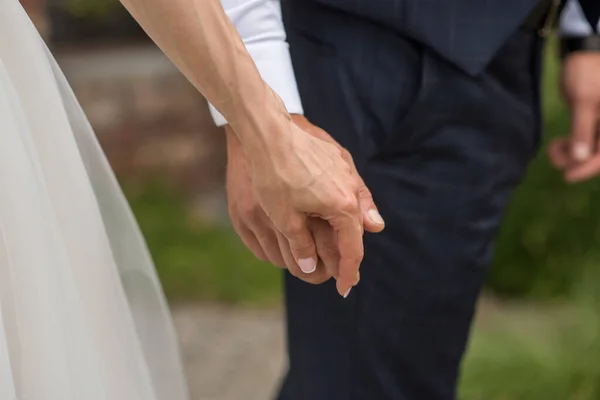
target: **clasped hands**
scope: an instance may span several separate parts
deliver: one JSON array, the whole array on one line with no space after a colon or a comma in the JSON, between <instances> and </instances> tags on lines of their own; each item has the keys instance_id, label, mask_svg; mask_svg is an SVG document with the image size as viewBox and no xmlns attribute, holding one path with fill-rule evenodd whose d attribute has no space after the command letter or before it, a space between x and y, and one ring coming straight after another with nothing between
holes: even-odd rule
<instances>
[{"instance_id":1,"label":"clasped hands","mask_svg":"<svg viewBox=\"0 0 600 400\"><path fill-rule=\"evenodd\" d=\"M226 184L230 216L235 229L246 246L260 259L289 270L292 275L312 284L322 283L334 277L339 294L345 298L360 279L359 268L364 254L362 237L364 231L379 232L384 228L384 222L377 210L370 192L359 175L350 154L323 130L313 125L304 116L292 115L289 126L289 132L282 132L286 137L279 143L257 155L245 149L231 127L226 126L228 160Z\"/></svg>"}]
</instances>

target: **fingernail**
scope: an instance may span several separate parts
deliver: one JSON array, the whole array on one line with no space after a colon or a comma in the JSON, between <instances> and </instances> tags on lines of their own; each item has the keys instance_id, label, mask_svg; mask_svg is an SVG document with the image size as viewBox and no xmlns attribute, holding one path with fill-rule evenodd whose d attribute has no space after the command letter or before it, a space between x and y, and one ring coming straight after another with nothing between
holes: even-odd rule
<instances>
[{"instance_id":1,"label":"fingernail","mask_svg":"<svg viewBox=\"0 0 600 400\"><path fill-rule=\"evenodd\" d=\"M308 258L304 259L299 259L298 264L303 273L309 274L314 272L316 270L317 264L316 266L316 261L312 258Z\"/></svg>"},{"instance_id":2,"label":"fingernail","mask_svg":"<svg viewBox=\"0 0 600 400\"><path fill-rule=\"evenodd\" d=\"M384 224L384 220L376 209L372 209L368 211L369 218L375 223L380 225Z\"/></svg>"},{"instance_id":3,"label":"fingernail","mask_svg":"<svg viewBox=\"0 0 600 400\"><path fill-rule=\"evenodd\" d=\"M344 299L347 298L350 293L352 288L350 288L344 293L343 297Z\"/></svg>"},{"instance_id":4,"label":"fingernail","mask_svg":"<svg viewBox=\"0 0 600 400\"><path fill-rule=\"evenodd\" d=\"M589 158L590 154L590 150L589 146L584 143L580 142L573 144L572 153L573 157L578 161L583 161Z\"/></svg>"}]
</instances>

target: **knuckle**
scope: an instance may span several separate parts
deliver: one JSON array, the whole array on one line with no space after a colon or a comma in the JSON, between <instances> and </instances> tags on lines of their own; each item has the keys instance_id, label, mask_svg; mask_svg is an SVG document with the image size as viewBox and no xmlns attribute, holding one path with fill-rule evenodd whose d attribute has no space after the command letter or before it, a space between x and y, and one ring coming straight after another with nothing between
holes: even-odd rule
<instances>
[{"instance_id":1,"label":"knuckle","mask_svg":"<svg viewBox=\"0 0 600 400\"><path fill-rule=\"evenodd\" d=\"M287 218L282 225L280 230L285 236L290 237L297 236L303 231L304 227L304 221L300 218Z\"/></svg>"},{"instance_id":2,"label":"knuckle","mask_svg":"<svg viewBox=\"0 0 600 400\"><path fill-rule=\"evenodd\" d=\"M356 197L353 193L348 193L339 197L337 201L337 208L341 211L348 213L354 213L358 211L359 205L358 199Z\"/></svg>"},{"instance_id":3,"label":"knuckle","mask_svg":"<svg viewBox=\"0 0 600 400\"><path fill-rule=\"evenodd\" d=\"M332 150L332 154L337 163L345 168L349 167L348 166L348 161L352 161L352 157L349 151L338 145L331 145Z\"/></svg>"},{"instance_id":4,"label":"knuckle","mask_svg":"<svg viewBox=\"0 0 600 400\"><path fill-rule=\"evenodd\" d=\"M346 157L345 156L344 149L340 146L332 144L333 151L334 151L336 155L342 158Z\"/></svg>"},{"instance_id":5,"label":"knuckle","mask_svg":"<svg viewBox=\"0 0 600 400\"><path fill-rule=\"evenodd\" d=\"M340 154L343 159L353 161L353 158L350 152L346 149L342 147L340 147Z\"/></svg>"},{"instance_id":6,"label":"knuckle","mask_svg":"<svg viewBox=\"0 0 600 400\"><path fill-rule=\"evenodd\" d=\"M361 184L358 189L359 197L364 200L373 200L373 197L371 192L366 185L362 184Z\"/></svg>"},{"instance_id":7,"label":"knuckle","mask_svg":"<svg viewBox=\"0 0 600 400\"><path fill-rule=\"evenodd\" d=\"M343 164L341 165L341 169L344 174L346 174L346 176L352 176L353 172L353 171L352 167L349 161L345 158L343 158Z\"/></svg>"}]
</instances>

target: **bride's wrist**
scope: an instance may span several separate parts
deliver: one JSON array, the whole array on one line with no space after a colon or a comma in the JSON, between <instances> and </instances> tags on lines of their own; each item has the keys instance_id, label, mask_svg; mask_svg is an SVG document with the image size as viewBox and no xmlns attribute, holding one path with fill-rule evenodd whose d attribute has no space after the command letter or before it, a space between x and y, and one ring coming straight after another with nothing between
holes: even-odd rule
<instances>
[{"instance_id":1,"label":"bride's wrist","mask_svg":"<svg viewBox=\"0 0 600 400\"><path fill-rule=\"evenodd\" d=\"M283 152L287 151L290 147L292 137L291 133L293 121L280 98L275 93L270 93L269 101L246 108L244 112L236 116L238 117L229 123L238 137L248 156L253 163L269 159Z\"/></svg>"}]
</instances>

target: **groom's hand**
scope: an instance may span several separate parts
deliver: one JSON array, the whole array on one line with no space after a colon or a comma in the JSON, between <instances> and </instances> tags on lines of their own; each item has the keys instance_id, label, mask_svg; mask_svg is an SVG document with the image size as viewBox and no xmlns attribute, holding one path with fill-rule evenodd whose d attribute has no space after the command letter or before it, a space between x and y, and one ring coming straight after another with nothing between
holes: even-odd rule
<instances>
[{"instance_id":1,"label":"groom's hand","mask_svg":"<svg viewBox=\"0 0 600 400\"><path fill-rule=\"evenodd\" d=\"M359 174L357 170L351 154L336 141L325 131L317 126L309 122L304 116L295 114L292 118L296 124L306 132L317 138L335 145L340 149L343 158L352 169L352 173L359 184L358 192L361 211L363 218L364 229L370 232L375 233L382 231L384 228L384 222L377 209L370 191Z\"/></svg>"},{"instance_id":2,"label":"groom's hand","mask_svg":"<svg viewBox=\"0 0 600 400\"><path fill-rule=\"evenodd\" d=\"M600 174L600 67L600 52L580 52L569 55L563 62L561 80L561 86L564 98L571 112L571 125L569 135L565 137L554 139L550 144L548 151L552 163L564 172L565 179L569 182L577 182L589 179Z\"/></svg>"},{"instance_id":3,"label":"groom's hand","mask_svg":"<svg viewBox=\"0 0 600 400\"><path fill-rule=\"evenodd\" d=\"M292 275L307 282L314 284L323 283L336 274L331 269L331 262L327 270L322 263L318 264L316 270L304 268L304 272L295 261L290 248L288 240L277 230L260 205L254 191L250 162L241 143L230 127L226 126L226 131L228 159L226 183L229 213L234 228L248 249L259 259L273 264L281 268L287 268ZM332 229L326 222L312 217L309 221L309 227L316 242L318 253L323 252L328 255L328 260L335 259L337 251Z\"/></svg>"},{"instance_id":4,"label":"groom's hand","mask_svg":"<svg viewBox=\"0 0 600 400\"><path fill-rule=\"evenodd\" d=\"M315 272L307 273L315 267L302 271L291 254L289 243L285 237L275 229L270 219L266 216L255 195L253 188L250 163L241 144L231 129L227 127L228 159L228 171L227 184L230 214L235 228L244 242L258 258L269 261L281 267L287 267L293 275L312 283L321 283L333 276L337 277L340 257L334 231L328 223L319 218L309 218L308 227L315 241L319 258L318 268ZM340 147L326 132L311 124L304 117L295 115L293 119L303 130L320 139L336 145L343 153L343 157L351 167L352 173L359 183L359 201L365 230L373 232L381 231L384 226L383 221L377 211L369 191L355 169L352 158L348 152Z\"/></svg>"}]
</instances>

